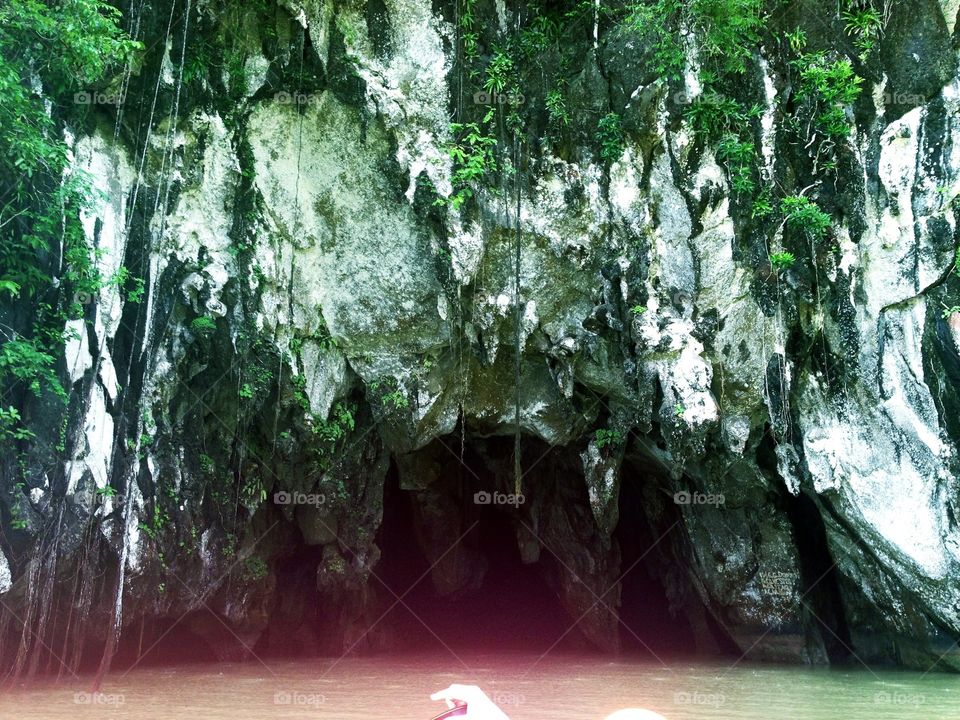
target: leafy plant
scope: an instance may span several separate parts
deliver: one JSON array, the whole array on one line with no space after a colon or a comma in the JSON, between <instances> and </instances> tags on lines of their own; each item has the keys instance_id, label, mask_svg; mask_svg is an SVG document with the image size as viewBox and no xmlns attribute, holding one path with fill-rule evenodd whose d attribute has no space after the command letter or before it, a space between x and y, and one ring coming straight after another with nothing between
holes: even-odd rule
<instances>
[{"instance_id":1,"label":"leafy plant","mask_svg":"<svg viewBox=\"0 0 960 720\"><path fill-rule=\"evenodd\" d=\"M849 59L843 58L832 60L823 52L803 55L791 63L799 74L799 83L798 98L811 104L816 123L822 133L832 139L841 139L850 135L850 127L846 114L845 107L853 103L859 96L862 90L863 79L855 73Z\"/></svg>"},{"instance_id":2,"label":"leafy plant","mask_svg":"<svg viewBox=\"0 0 960 720\"><path fill-rule=\"evenodd\" d=\"M485 81L483 87L489 93L502 93L510 86L514 69L514 61L503 48L495 47L493 55L485 70Z\"/></svg>"},{"instance_id":3,"label":"leafy plant","mask_svg":"<svg viewBox=\"0 0 960 720\"><path fill-rule=\"evenodd\" d=\"M796 28L794 31L786 32L785 35L792 50L796 53L800 53L807 45L807 36L805 31L801 28Z\"/></svg>"},{"instance_id":4,"label":"leafy plant","mask_svg":"<svg viewBox=\"0 0 960 720\"><path fill-rule=\"evenodd\" d=\"M207 335L216 330L216 322L214 318L207 316L200 316L191 321L190 327L195 332L202 335Z\"/></svg>"},{"instance_id":5,"label":"leafy plant","mask_svg":"<svg viewBox=\"0 0 960 720\"><path fill-rule=\"evenodd\" d=\"M796 259L794 255L787 251L780 252L769 254L769 262L774 269L781 270L789 269L795 263Z\"/></svg>"},{"instance_id":6,"label":"leafy plant","mask_svg":"<svg viewBox=\"0 0 960 720\"><path fill-rule=\"evenodd\" d=\"M571 119L565 103L562 91L558 88L554 88L547 93L545 102L551 125L558 127L564 127L568 125Z\"/></svg>"},{"instance_id":7,"label":"leafy plant","mask_svg":"<svg viewBox=\"0 0 960 720\"><path fill-rule=\"evenodd\" d=\"M600 428L595 431L595 443L597 448L601 449L608 446L618 446L622 444L625 439L623 435L620 431Z\"/></svg>"},{"instance_id":8,"label":"leafy plant","mask_svg":"<svg viewBox=\"0 0 960 720\"><path fill-rule=\"evenodd\" d=\"M401 409L409 407L409 400L405 394L399 389L381 395L382 404L391 406L395 409Z\"/></svg>"},{"instance_id":9,"label":"leafy plant","mask_svg":"<svg viewBox=\"0 0 960 720\"><path fill-rule=\"evenodd\" d=\"M90 297L101 285L94 252L86 237L78 215L95 198L88 176L77 168L68 169L69 159L63 131L65 115L78 112L92 85L100 82L112 69L122 67L141 46L128 38L120 28L120 12L103 0L5 0L0 6L0 313L16 325L6 327L0 338L0 397L9 408L0 415L0 438L30 438L19 414L8 409L23 401L25 390L35 395L48 390L62 400L67 399L54 367L64 348L63 324L68 318L80 316L83 307L73 299ZM20 305L15 315L6 304L16 298Z\"/></svg>"},{"instance_id":10,"label":"leafy plant","mask_svg":"<svg viewBox=\"0 0 960 720\"><path fill-rule=\"evenodd\" d=\"M743 73L755 47L759 46L761 30L764 24L764 0L695 0L690 4L693 25L699 28L703 53L724 72L739 74Z\"/></svg>"},{"instance_id":11,"label":"leafy plant","mask_svg":"<svg viewBox=\"0 0 960 720\"><path fill-rule=\"evenodd\" d=\"M452 192L448 198L438 198L436 204L448 204L458 210L468 198L472 197L474 185L496 170L496 160L493 152L498 142L494 136L485 134L477 123L451 123L450 128L451 134L458 138L447 145L446 150L453 163L453 171L451 176ZM488 123L493 117L492 109L483 120Z\"/></svg>"},{"instance_id":12,"label":"leafy plant","mask_svg":"<svg viewBox=\"0 0 960 720\"><path fill-rule=\"evenodd\" d=\"M355 426L354 408L339 402L333 407L329 420L315 419L314 433L323 440L331 444L335 443L354 430Z\"/></svg>"},{"instance_id":13,"label":"leafy plant","mask_svg":"<svg viewBox=\"0 0 960 720\"><path fill-rule=\"evenodd\" d=\"M821 210L814 202L803 196L796 195L783 198L781 208L788 226L807 233L815 240L821 240L831 226L831 217Z\"/></svg>"},{"instance_id":14,"label":"leafy plant","mask_svg":"<svg viewBox=\"0 0 960 720\"><path fill-rule=\"evenodd\" d=\"M618 160L624 152L624 137L621 118L618 114L611 112L604 116L598 123L595 139L600 145L600 157L607 162L612 162Z\"/></svg>"},{"instance_id":15,"label":"leafy plant","mask_svg":"<svg viewBox=\"0 0 960 720\"><path fill-rule=\"evenodd\" d=\"M760 35L764 22L764 0L636 0L628 5L628 12L623 24L625 28L641 34L654 47L653 68L659 75L678 77L682 71L685 63L685 55L680 35L681 30L685 25L694 28L701 52L707 62L721 71L737 74L743 73L755 47L759 44Z\"/></svg>"},{"instance_id":16,"label":"leafy plant","mask_svg":"<svg viewBox=\"0 0 960 720\"><path fill-rule=\"evenodd\" d=\"M631 313L637 316L641 315L647 312L648 310L647 306L637 304L630 309Z\"/></svg>"},{"instance_id":17,"label":"leafy plant","mask_svg":"<svg viewBox=\"0 0 960 720\"><path fill-rule=\"evenodd\" d=\"M872 7L861 8L853 7L841 13L845 24L845 33L854 38L854 44L861 52L860 56L861 60L865 60L867 56L874 48L884 29L884 22L883 15L877 10Z\"/></svg>"},{"instance_id":18,"label":"leafy plant","mask_svg":"<svg viewBox=\"0 0 960 720\"><path fill-rule=\"evenodd\" d=\"M773 214L774 210L772 203L769 189L766 189L754 200L751 211L751 219L762 219L768 217Z\"/></svg>"},{"instance_id":19,"label":"leafy plant","mask_svg":"<svg viewBox=\"0 0 960 720\"><path fill-rule=\"evenodd\" d=\"M753 142L740 140L737 135L731 133L724 136L718 146L718 158L725 163L731 176L731 185L736 193L752 193L755 187L752 177L752 170L756 155Z\"/></svg>"}]
</instances>

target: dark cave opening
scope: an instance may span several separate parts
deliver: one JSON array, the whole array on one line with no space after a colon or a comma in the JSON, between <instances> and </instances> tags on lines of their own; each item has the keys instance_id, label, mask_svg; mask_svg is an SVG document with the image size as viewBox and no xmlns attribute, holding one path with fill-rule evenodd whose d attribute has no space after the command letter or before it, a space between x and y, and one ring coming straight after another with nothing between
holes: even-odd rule
<instances>
[{"instance_id":1,"label":"dark cave opening","mask_svg":"<svg viewBox=\"0 0 960 720\"><path fill-rule=\"evenodd\" d=\"M620 548L623 577L622 582L620 618L620 639L624 654L654 657L693 655L696 644L693 627L685 614L671 610L671 602L667 595L667 584L680 576L679 569L670 565L664 558L660 543L667 540L659 530L652 527L645 511L644 480L643 474L632 467L623 472L619 497L619 520L614 536Z\"/></svg>"},{"instance_id":2,"label":"dark cave opening","mask_svg":"<svg viewBox=\"0 0 960 720\"><path fill-rule=\"evenodd\" d=\"M403 599L385 619L397 650L510 651L533 652L560 651L577 647L577 635L569 631L572 621L545 578L557 571L556 560L544 550L535 563L523 563L510 515L514 508L474 504L474 494L483 487L494 487L484 464L469 445L464 449L463 464L451 453L446 481L456 486L463 535L445 538L436 550L441 553L464 552L480 564L479 581L452 592L439 592L430 574L431 563L416 542L415 492L402 489L396 467L392 467L385 486L384 519L377 539L383 553L378 568L378 577ZM487 443L487 451L507 450L506 443ZM388 606L394 603L389 590L385 595Z\"/></svg>"},{"instance_id":3,"label":"dark cave opening","mask_svg":"<svg viewBox=\"0 0 960 720\"><path fill-rule=\"evenodd\" d=\"M225 620L206 608L176 624L160 618L128 629L122 637L116 666L130 666L148 648L143 664L259 658L285 658L409 652L447 654L512 652L528 654L600 652L581 630L582 613L565 604L561 589L580 584L570 577L571 561L556 534L536 538L526 529L557 514L573 519L576 538L565 543L599 542L596 533L578 450L525 439L523 450L527 504L520 506L475 503L474 494L484 490L510 492L514 440L509 437L471 438L449 437L413 454L413 472L392 458L384 483L383 518L374 540L381 553L367 580L366 608L337 606L317 588L318 568L323 564L324 545L308 543L299 529L291 528L283 553L271 566L277 583L262 630L238 638L226 630ZM619 617L612 627L622 655L645 662L722 653L729 641L704 611L676 554L672 536L660 537L680 517L670 503L663 512L651 512L662 480L654 467L633 460L624 463L619 498L619 520L605 552L614 564L609 577L621 579ZM588 607L599 594L612 609L617 607L615 592L605 596L606 586L581 592ZM453 564L435 577L431 567L440 561ZM419 474L432 466L437 474L427 483ZM352 550L338 542L339 551L350 562Z\"/></svg>"}]
</instances>

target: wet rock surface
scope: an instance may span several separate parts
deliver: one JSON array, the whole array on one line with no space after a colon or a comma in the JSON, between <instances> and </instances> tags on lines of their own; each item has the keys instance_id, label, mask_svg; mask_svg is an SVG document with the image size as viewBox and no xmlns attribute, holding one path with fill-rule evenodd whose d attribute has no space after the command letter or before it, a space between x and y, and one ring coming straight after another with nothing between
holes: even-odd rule
<instances>
[{"instance_id":1,"label":"wet rock surface","mask_svg":"<svg viewBox=\"0 0 960 720\"><path fill-rule=\"evenodd\" d=\"M519 417L522 503L499 507L523 563L555 594L582 644L615 653L623 643L622 577L639 567L653 579L673 615L696 630L702 650L812 665L855 660L960 670L960 545L957 443L960 439L960 313L943 312L957 296L958 207L943 198L960 180L960 81L956 73L956 4L930 1L897 10L842 151L841 181L825 193L840 209L833 246L821 269L772 271L761 231L746 216L713 152L694 141L676 106L677 84L635 71L641 49L613 33L584 39L584 64L569 76L570 95L583 107L621 111L628 131L620 155L605 165L592 153L593 131L573 130L563 152L528 142L521 184L479 190L464 209L419 201L428 186L441 195L451 192L448 115L454 88L451 11L420 0L389 0L381 12L359 12L354 4L291 1L269 6L273 26L243 25L254 52L243 85L213 73L188 87L174 117L175 82L153 55L129 93L148 108L158 71L166 129L139 146L136 127L93 127L76 137L74 155L103 194L84 222L106 275L124 262L147 280L143 301L135 306L109 285L93 300L64 367L74 392L62 462L52 442L31 452L24 487L5 487L0 595L19 617L42 597L75 609L45 619L41 637L81 638L76 614L91 627L107 627L116 614L112 594L122 583L121 656L129 659L179 621L219 659L248 658L255 652L317 653L390 648L398 641L378 619L401 593L380 581L385 482L392 471L412 509L409 539L429 566L428 581L441 598L481 592L491 563L469 536L481 519L475 493L515 493L513 434ZM810 160L787 142L783 118L768 96L769 183L796 184ZM767 47L749 83L788 93L782 60ZM201 9L200 33L242 32L212 7ZM34 645L9 613L3 651ZM623 522L644 527L624 548ZM89 660L99 649L93 642L74 655ZM624 486L643 500L626 509Z\"/></svg>"}]
</instances>

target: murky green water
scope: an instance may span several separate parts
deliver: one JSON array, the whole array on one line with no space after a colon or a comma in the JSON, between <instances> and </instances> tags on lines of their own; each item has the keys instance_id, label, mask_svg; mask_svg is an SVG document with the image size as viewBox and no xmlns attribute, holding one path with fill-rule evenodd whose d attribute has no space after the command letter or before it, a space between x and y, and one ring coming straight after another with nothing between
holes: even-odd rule
<instances>
[{"instance_id":1,"label":"murky green water","mask_svg":"<svg viewBox=\"0 0 960 720\"><path fill-rule=\"evenodd\" d=\"M98 694L89 694L89 678L75 678L67 685L5 691L0 698L0 718L59 720L69 718L128 718L140 720L314 718L427 720L443 708L428 699L431 692L455 682L480 684L514 720L598 720L619 707L638 706L656 710L670 720L910 720L960 720L960 678L951 675L859 670L826 670L740 665L676 664L669 666L551 656L537 663L536 656L461 656L458 661L448 657L402 657L243 664L136 670L111 677Z\"/></svg>"}]
</instances>

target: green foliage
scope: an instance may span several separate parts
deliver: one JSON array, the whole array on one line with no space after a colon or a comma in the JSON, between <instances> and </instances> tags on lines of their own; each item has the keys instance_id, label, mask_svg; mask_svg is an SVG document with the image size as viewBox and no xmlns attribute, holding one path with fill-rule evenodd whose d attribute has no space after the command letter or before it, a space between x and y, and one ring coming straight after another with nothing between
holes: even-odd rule
<instances>
[{"instance_id":1,"label":"green foliage","mask_svg":"<svg viewBox=\"0 0 960 720\"><path fill-rule=\"evenodd\" d=\"M494 47L493 55L485 70L485 79L483 87L489 93L504 93L511 85L514 74L514 63L507 51L499 47Z\"/></svg>"},{"instance_id":2,"label":"green foliage","mask_svg":"<svg viewBox=\"0 0 960 720\"><path fill-rule=\"evenodd\" d=\"M695 132L706 140L717 142L717 157L724 165L729 174L731 186L736 193L750 195L755 190L754 171L756 163L756 149L752 140L742 138L741 134L749 134L751 121L762 114L762 108L756 105L746 108L738 102L727 96L716 92L708 92L697 98L685 111L685 117L691 124Z\"/></svg>"},{"instance_id":3,"label":"green foliage","mask_svg":"<svg viewBox=\"0 0 960 720\"><path fill-rule=\"evenodd\" d=\"M205 475L209 475L213 474L215 467L215 463L212 457L202 452L199 457L201 470Z\"/></svg>"},{"instance_id":4,"label":"green foliage","mask_svg":"<svg viewBox=\"0 0 960 720\"><path fill-rule=\"evenodd\" d=\"M745 72L748 61L760 41L760 33L764 24L764 0L637 0L628 5L628 13L623 26L641 34L654 48L653 69L661 76L679 77L685 65L685 55L680 33L682 27L687 26L694 28L704 62L722 72L738 74Z\"/></svg>"},{"instance_id":5,"label":"green foliage","mask_svg":"<svg viewBox=\"0 0 960 720\"><path fill-rule=\"evenodd\" d=\"M955 306L944 306L942 313L942 319L949 319L951 316L960 314L960 304Z\"/></svg>"},{"instance_id":6,"label":"green foliage","mask_svg":"<svg viewBox=\"0 0 960 720\"><path fill-rule=\"evenodd\" d=\"M799 53L806 47L807 41L807 36L805 31L801 28L796 28L794 31L785 33L787 39L790 47L795 53Z\"/></svg>"},{"instance_id":7,"label":"green foliage","mask_svg":"<svg viewBox=\"0 0 960 720\"><path fill-rule=\"evenodd\" d=\"M715 140L728 134L737 134L750 125L750 121L762 114L762 108L756 105L746 108L735 100L721 93L707 92L695 99L685 111L685 116L696 132L711 140Z\"/></svg>"},{"instance_id":8,"label":"green foliage","mask_svg":"<svg viewBox=\"0 0 960 720\"><path fill-rule=\"evenodd\" d=\"M608 446L617 446L622 445L625 439L622 433L616 430L600 428L595 431L595 443L598 449L601 449Z\"/></svg>"},{"instance_id":9,"label":"green foliage","mask_svg":"<svg viewBox=\"0 0 960 720\"><path fill-rule=\"evenodd\" d=\"M344 438L355 429L354 407L338 401L331 411L329 419L325 420L315 417L314 434L331 445Z\"/></svg>"},{"instance_id":10,"label":"green foliage","mask_svg":"<svg viewBox=\"0 0 960 720\"><path fill-rule=\"evenodd\" d=\"M83 306L74 299L86 298L98 289L100 281L78 215L87 206L92 194L87 177L77 169L67 173L68 157L62 131L64 109L76 107L74 93L82 93L128 60L139 45L126 38L119 27L120 12L102 0L5 0L0 6L0 313L8 317L4 304L16 297L26 312L16 328L7 327L0 338L0 391L4 400L13 400L25 386L35 394L46 388L65 399L53 367L62 353L64 338L60 329L67 318L79 316ZM6 411L0 424L4 438L11 439L11 423L20 423L20 418Z\"/></svg>"},{"instance_id":11,"label":"green foliage","mask_svg":"<svg viewBox=\"0 0 960 720\"><path fill-rule=\"evenodd\" d=\"M649 1L639 0L628 5L628 14L624 21L624 27L636 32L654 48L652 68L659 76L679 77L684 67L685 57L678 35L683 15L685 3L681 0L659 0Z\"/></svg>"},{"instance_id":12,"label":"green foliage","mask_svg":"<svg viewBox=\"0 0 960 720\"><path fill-rule=\"evenodd\" d=\"M703 54L722 71L739 74L745 72L747 63L760 41L760 32L764 25L763 0L692 0L691 11L694 26L699 28Z\"/></svg>"},{"instance_id":13,"label":"green foliage","mask_svg":"<svg viewBox=\"0 0 960 720\"><path fill-rule=\"evenodd\" d=\"M21 420L19 410L12 406L6 408L0 407L0 446L6 441L19 441L33 439L34 433L21 425Z\"/></svg>"},{"instance_id":14,"label":"green foliage","mask_svg":"<svg viewBox=\"0 0 960 720\"><path fill-rule=\"evenodd\" d=\"M884 19L882 13L872 7L858 7L851 3L851 7L842 13L842 18L845 24L845 31L847 35L853 38L854 44L860 51L860 59L864 62L869 54L875 47L884 30Z\"/></svg>"},{"instance_id":15,"label":"green foliage","mask_svg":"<svg viewBox=\"0 0 960 720\"><path fill-rule=\"evenodd\" d=\"M386 406L391 406L395 409L404 409L409 407L409 400L406 395L402 390L398 389L393 391L388 392L381 396L382 403Z\"/></svg>"},{"instance_id":16,"label":"green foliage","mask_svg":"<svg viewBox=\"0 0 960 720\"><path fill-rule=\"evenodd\" d=\"M479 56L479 34L476 29L476 19L474 13L474 8L477 0L461 0L458 22L460 39L464 54L469 64L476 60Z\"/></svg>"},{"instance_id":17,"label":"green foliage","mask_svg":"<svg viewBox=\"0 0 960 720\"><path fill-rule=\"evenodd\" d=\"M453 190L449 198L438 198L437 204L448 204L458 210L468 198L472 197L475 185L488 175L496 170L496 160L493 152L498 142L495 137L484 133L477 123L450 123L450 130L455 139L446 146L446 150L453 163L451 182ZM492 119L492 109L484 119L485 123Z\"/></svg>"},{"instance_id":18,"label":"green foliage","mask_svg":"<svg viewBox=\"0 0 960 720\"><path fill-rule=\"evenodd\" d=\"M613 162L619 159L623 153L624 147L624 137L621 118L618 114L610 112L598 121L595 137L600 146L600 157L607 162Z\"/></svg>"},{"instance_id":19,"label":"green foliage","mask_svg":"<svg viewBox=\"0 0 960 720\"><path fill-rule=\"evenodd\" d=\"M751 218L756 220L766 218L774 213L774 209L771 198L770 190L766 187L753 202L751 212Z\"/></svg>"},{"instance_id":20,"label":"green foliage","mask_svg":"<svg viewBox=\"0 0 960 720\"><path fill-rule=\"evenodd\" d=\"M647 306L637 304L630 309L631 313L637 316L641 315L647 312L648 310Z\"/></svg>"},{"instance_id":21,"label":"green foliage","mask_svg":"<svg viewBox=\"0 0 960 720\"><path fill-rule=\"evenodd\" d=\"M555 18L537 14L521 32L520 49L524 57L535 58L546 51L562 37L562 29L560 24Z\"/></svg>"},{"instance_id":22,"label":"green foliage","mask_svg":"<svg viewBox=\"0 0 960 720\"><path fill-rule=\"evenodd\" d=\"M192 321L190 325L191 329L196 333L203 335L207 335L216 330L216 323L215 319L209 316L199 316Z\"/></svg>"},{"instance_id":23,"label":"green foliage","mask_svg":"<svg viewBox=\"0 0 960 720\"><path fill-rule=\"evenodd\" d=\"M737 135L730 133L723 137L718 146L718 158L725 163L731 178L731 186L734 191L741 194L751 194L756 187L752 177L756 154L753 142L740 140Z\"/></svg>"},{"instance_id":24,"label":"green foliage","mask_svg":"<svg viewBox=\"0 0 960 720\"><path fill-rule=\"evenodd\" d=\"M248 475L242 479L239 491L239 498L242 504L250 506L256 505L265 501L268 493L266 488L263 484L262 478L258 475Z\"/></svg>"},{"instance_id":25,"label":"green foliage","mask_svg":"<svg viewBox=\"0 0 960 720\"><path fill-rule=\"evenodd\" d=\"M781 209L788 227L805 232L815 240L822 240L827 231L831 226L831 217L821 210L816 204L805 197L797 195L785 197L781 202Z\"/></svg>"},{"instance_id":26,"label":"green foliage","mask_svg":"<svg viewBox=\"0 0 960 720\"><path fill-rule=\"evenodd\" d=\"M545 103L548 113L551 125L555 127L564 127L569 125L571 118L567 109L564 97L562 91L558 88L554 88L547 92Z\"/></svg>"},{"instance_id":27,"label":"green foliage","mask_svg":"<svg viewBox=\"0 0 960 720\"><path fill-rule=\"evenodd\" d=\"M769 255L769 262L774 269L781 270L789 269L795 263L796 259L792 253L785 251L783 252L773 253Z\"/></svg>"},{"instance_id":28,"label":"green foliage","mask_svg":"<svg viewBox=\"0 0 960 720\"><path fill-rule=\"evenodd\" d=\"M139 522L139 529L145 533L152 541L156 541L168 526L171 518L163 508L160 500L155 498L153 512L147 516L147 520Z\"/></svg>"},{"instance_id":29,"label":"green foliage","mask_svg":"<svg viewBox=\"0 0 960 720\"><path fill-rule=\"evenodd\" d=\"M799 72L798 98L810 104L818 129L830 139L841 139L850 135L850 128L845 108L858 98L862 90L863 78L856 75L849 60L845 58L831 60L824 51L802 55L790 64Z\"/></svg>"}]
</instances>

